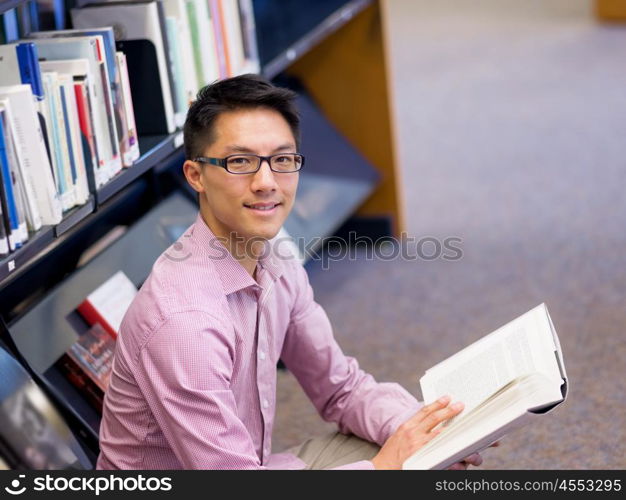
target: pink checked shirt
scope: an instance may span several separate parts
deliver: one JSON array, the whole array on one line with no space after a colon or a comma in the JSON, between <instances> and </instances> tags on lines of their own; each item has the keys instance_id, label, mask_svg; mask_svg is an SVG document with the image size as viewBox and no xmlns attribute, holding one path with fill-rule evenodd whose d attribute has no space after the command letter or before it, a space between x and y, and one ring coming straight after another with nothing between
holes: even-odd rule
<instances>
[{"instance_id":1,"label":"pink checked shirt","mask_svg":"<svg viewBox=\"0 0 626 500\"><path fill-rule=\"evenodd\" d=\"M106 395L100 434L101 452L96 466L100 469L297 469L306 467L301 460L289 453L271 454L271 441L276 395L276 364L280 358L297 379L323 419L337 423L342 432L349 432L382 445L397 427L419 409L420 403L398 384L378 382L360 369L355 359L345 356L333 337L332 327L323 309L315 302L305 269L294 260L285 260L270 252L259 261L256 282L224 248L198 214L197 220L171 248L160 256L127 313L120 328L110 386ZM370 461L360 461L341 468L374 468Z\"/></svg>"}]
</instances>

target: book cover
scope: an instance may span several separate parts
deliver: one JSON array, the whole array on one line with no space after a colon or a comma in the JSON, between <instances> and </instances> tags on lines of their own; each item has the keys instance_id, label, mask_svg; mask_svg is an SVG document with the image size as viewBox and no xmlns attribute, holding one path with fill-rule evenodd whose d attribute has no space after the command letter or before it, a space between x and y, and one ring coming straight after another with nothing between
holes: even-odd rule
<instances>
[{"instance_id":1,"label":"book cover","mask_svg":"<svg viewBox=\"0 0 626 500\"><path fill-rule=\"evenodd\" d=\"M77 308L77 310L89 325L99 324L116 340L118 332L123 318L137 292L137 288L122 271L119 271L101 285L88 296Z\"/></svg>"}]
</instances>

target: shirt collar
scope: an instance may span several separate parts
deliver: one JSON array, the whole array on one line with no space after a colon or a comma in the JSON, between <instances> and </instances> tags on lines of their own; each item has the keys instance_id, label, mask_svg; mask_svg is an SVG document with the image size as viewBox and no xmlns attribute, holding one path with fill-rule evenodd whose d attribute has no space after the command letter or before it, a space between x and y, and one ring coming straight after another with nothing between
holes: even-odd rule
<instances>
[{"instance_id":1,"label":"shirt collar","mask_svg":"<svg viewBox=\"0 0 626 500\"><path fill-rule=\"evenodd\" d=\"M192 237L213 263L222 283L225 294L227 295L252 286L258 286L258 284L246 270L232 255L213 233L202 217L199 212L192 230ZM278 279L282 273L282 269L271 250L271 245L266 245L266 249L258 262L261 267L269 272L274 280Z\"/></svg>"}]
</instances>

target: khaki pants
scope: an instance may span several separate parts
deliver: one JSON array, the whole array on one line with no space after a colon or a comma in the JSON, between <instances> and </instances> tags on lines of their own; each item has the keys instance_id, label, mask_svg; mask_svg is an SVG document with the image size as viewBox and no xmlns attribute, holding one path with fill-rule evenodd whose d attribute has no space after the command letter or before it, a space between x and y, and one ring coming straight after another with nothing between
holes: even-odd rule
<instances>
[{"instance_id":1,"label":"khaki pants","mask_svg":"<svg viewBox=\"0 0 626 500\"><path fill-rule=\"evenodd\" d=\"M345 435L337 432L333 432L327 436L309 439L303 443L286 451L295 455L307 464L307 469L314 470L328 469L363 460L370 460L379 452L380 448L377 444L366 441L353 435Z\"/></svg>"}]
</instances>

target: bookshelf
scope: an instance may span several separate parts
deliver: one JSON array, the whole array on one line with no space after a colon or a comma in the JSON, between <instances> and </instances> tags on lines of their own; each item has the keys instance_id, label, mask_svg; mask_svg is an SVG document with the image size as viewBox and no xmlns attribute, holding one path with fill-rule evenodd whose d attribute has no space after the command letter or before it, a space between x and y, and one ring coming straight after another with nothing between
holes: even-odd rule
<instances>
[{"instance_id":1,"label":"bookshelf","mask_svg":"<svg viewBox=\"0 0 626 500\"><path fill-rule=\"evenodd\" d=\"M51 364L73 341L84 326L72 311L84 297L114 272L121 269L139 286L146 278L153 260L173 242L154 232L158 219L169 215L191 224L195 215L195 194L187 185L182 173L182 131L171 134L139 137L141 156L132 167L123 170L92 194L86 204L66 212L60 225L44 227L32 236L23 247L0 260L0 334L36 380L61 407L67 417L74 422L82 439L96 454L99 416ZM301 93L299 105L302 114L303 152L307 157L307 167L301 172L298 203L285 225L291 236L303 238L305 246L316 236L331 236L348 220L384 220L386 233L398 234L403 229L403 205L399 192L400 178L396 167L393 118L391 111L384 23L385 0L302 0L298 2L281 0L280 5L292 4L294 10L305 4L315 11L297 31L261 54L261 73L281 84L288 84ZM129 228L126 234L82 267L77 264L85 250L119 224ZM26 0L0 1L0 13L23 4ZM255 17L259 8L268 2L254 1Z\"/></svg>"}]
</instances>

